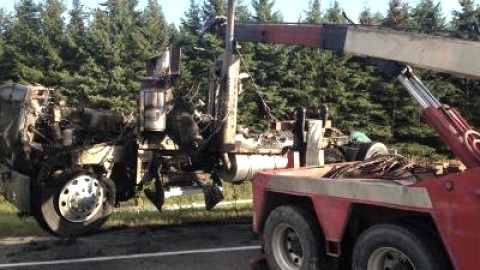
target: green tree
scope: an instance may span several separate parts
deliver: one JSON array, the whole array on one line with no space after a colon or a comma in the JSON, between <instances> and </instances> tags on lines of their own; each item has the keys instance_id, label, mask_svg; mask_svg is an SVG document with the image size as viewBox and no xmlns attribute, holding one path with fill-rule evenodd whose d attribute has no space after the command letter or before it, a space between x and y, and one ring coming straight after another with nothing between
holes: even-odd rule
<instances>
[{"instance_id":1,"label":"green tree","mask_svg":"<svg viewBox=\"0 0 480 270\"><path fill-rule=\"evenodd\" d=\"M62 52L66 44L64 32L65 27L62 15L66 9L62 2L59 0L45 0L41 13L42 36L42 66L45 76L42 83L48 86L56 87L65 84L65 82L68 78L68 74L64 69L63 57Z\"/></svg>"},{"instance_id":2,"label":"green tree","mask_svg":"<svg viewBox=\"0 0 480 270\"><path fill-rule=\"evenodd\" d=\"M7 31L10 21L9 15L7 13L4 9L0 9L0 67L2 71L4 67L3 65L4 59L4 53L6 44L5 39L5 32Z\"/></svg>"},{"instance_id":3,"label":"green tree","mask_svg":"<svg viewBox=\"0 0 480 270\"><path fill-rule=\"evenodd\" d=\"M412 24L410 17L410 8L407 2L403 2L402 0L390 0L389 4L389 8L384 23L385 26L394 28L399 29L407 29L411 28Z\"/></svg>"},{"instance_id":4,"label":"green tree","mask_svg":"<svg viewBox=\"0 0 480 270\"><path fill-rule=\"evenodd\" d=\"M252 6L253 8L255 13L253 19L257 22L278 22L282 21L282 16L279 11L274 11L275 0L253 0L252 2Z\"/></svg>"},{"instance_id":5,"label":"green tree","mask_svg":"<svg viewBox=\"0 0 480 270\"><path fill-rule=\"evenodd\" d=\"M320 24L322 21L322 16L320 0L310 0L309 5L309 9L305 12L306 18L305 22L315 24Z\"/></svg>"},{"instance_id":6,"label":"green tree","mask_svg":"<svg viewBox=\"0 0 480 270\"><path fill-rule=\"evenodd\" d=\"M443 14L440 2L435 4L432 0L421 0L416 7L413 8L412 13L412 18L417 28L424 32L428 33L436 31L445 29L446 22L446 18Z\"/></svg>"},{"instance_id":7,"label":"green tree","mask_svg":"<svg viewBox=\"0 0 480 270\"><path fill-rule=\"evenodd\" d=\"M44 77L42 64L43 62L42 52L44 39L42 40L41 7L32 0L19 0L14 8L14 19L5 32L5 50L4 54L9 57L5 57L3 65L5 71L0 73L0 81L6 81L10 80L15 82L30 83L34 82L41 83Z\"/></svg>"},{"instance_id":8,"label":"green tree","mask_svg":"<svg viewBox=\"0 0 480 270\"><path fill-rule=\"evenodd\" d=\"M226 16L227 14L227 2L223 0L207 0L203 3L202 10L202 17L203 23L209 22L217 17L222 16Z\"/></svg>"},{"instance_id":9,"label":"green tree","mask_svg":"<svg viewBox=\"0 0 480 270\"><path fill-rule=\"evenodd\" d=\"M337 23L341 24L342 23L346 23L346 20L342 13L343 11L338 1L336 0L335 0L327 10L325 16L325 20L329 23Z\"/></svg>"},{"instance_id":10,"label":"green tree","mask_svg":"<svg viewBox=\"0 0 480 270\"><path fill-rule=\"evenodd\" d=\"M452 25L455 30L466 33L474 33L473 35L469 35L469 38L478 40L478 35L480 32L480 9L475 7L475 4L473 0L458 0L461 7L461 11L456 11L456 10L452 12L453 17L452 21Z\"/></svg>"},{"instance_id":11,"label":"green tree","mask_svg":"<svg viewBox=\"0 0 480 270\"><path fill-rule=\"evenodd\" d=\"M370 8L366 6L364 8L359 15L359 20L360 24L367 25L379 25L383 23L384 19L383 15L380 12L372 13Z\"/></svg>"},{"instance_id":12,"label":"green tree","mask_svg":"<svg viewBox=\"0 0 480 270\"><path fill-rule=\"evenodd\" d=\"M190 0L190 4L188 9L184 14L184 18L183 16L180 20L181 24L180 25L183 31L187 31L191 34L198 34L201 29L203 28L201 16L201 11L199 6L196 2L195 0Z\"/></svg>"}]
</instances>

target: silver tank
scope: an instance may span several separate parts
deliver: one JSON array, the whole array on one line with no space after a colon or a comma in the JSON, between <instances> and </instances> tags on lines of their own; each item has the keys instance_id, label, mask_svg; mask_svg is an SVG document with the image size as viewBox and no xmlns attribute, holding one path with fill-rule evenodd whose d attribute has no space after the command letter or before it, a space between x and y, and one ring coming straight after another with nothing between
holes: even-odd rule
<instances>
[{"instance_id":1,"label":"silver tank","mask_svg":"<svg viewBox=\"0 0 480 270\"><path fill-rule=\"evenodd\" d=\"M166 118L167 110L165 102L165 95L164 91L160 91L155 89L143 89L140 93L141 105L143 108L143 119L144 131L149 131L160 132L165 131L166 127Z\"/></svg>"}]
</instances>

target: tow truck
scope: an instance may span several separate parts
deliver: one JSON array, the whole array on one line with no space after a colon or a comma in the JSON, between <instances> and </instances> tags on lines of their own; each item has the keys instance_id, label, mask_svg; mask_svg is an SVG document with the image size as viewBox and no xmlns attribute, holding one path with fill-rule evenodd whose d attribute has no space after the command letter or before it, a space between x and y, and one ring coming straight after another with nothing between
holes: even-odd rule
<instances>
[{"instance_id":1,"label":"tow truck","mask_svg":"<svg viewBox=\"0 0 480 270\"><path fill-rule=\"evenodd\" d=\"M246 24L230 24L227 28L227 42L234 44L244 42L256 42L313 47L368 58L385 72L387 78L396 79L421 107L424 120L436 131L441 139L461 163L445 163L440 168L414 162L402 156L391 154L374 155L363 161L325 164L301 167L294 154L303 148L297 147L288 153L288 168L258 172L253 180L253 230L260 235L266 260L271 270L318 269L390 270L397 269L478 269L480 264L480 161L480 136L455 109L441 103L414 73L414 67L476 79L480 79L480 43L408 32L351 25ZM318 148L316 142L323 135L309 128L296 130L294 146L305 145L311 155L322 158L324 152ZM302 119L298 126L312 127L316 124L322 125L322 119ZM236 0L229 0L228 22L232 23Z\"/></svg>"}]
</instances>

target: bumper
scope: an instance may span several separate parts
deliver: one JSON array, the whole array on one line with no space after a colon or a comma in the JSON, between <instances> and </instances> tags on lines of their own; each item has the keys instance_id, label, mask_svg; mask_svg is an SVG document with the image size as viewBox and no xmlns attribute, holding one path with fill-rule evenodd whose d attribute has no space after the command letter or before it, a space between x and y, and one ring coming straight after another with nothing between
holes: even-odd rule
<instances>
[{"instance_id":1,"label":"bumper","mask_svg":"<svg viewBox=\"0 0 480 270\"><path fill-rule=\"evenodd\" d=\"M16 206L20 213L30 213L30 178L24 175L18 173L1 164L0 165L0 195L4 196L6 200Z\"/></svg>"}]
</instances>

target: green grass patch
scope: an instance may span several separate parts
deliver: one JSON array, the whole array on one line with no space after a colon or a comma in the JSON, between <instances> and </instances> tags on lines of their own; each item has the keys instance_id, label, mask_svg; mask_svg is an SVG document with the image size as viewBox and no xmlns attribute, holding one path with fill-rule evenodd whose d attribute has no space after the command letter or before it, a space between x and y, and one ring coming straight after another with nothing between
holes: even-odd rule
<instances>
[{"instance_id":1,"label":"green grass patch","mask_svg":"<svg viewBox=\"0 0 480 270\"><path fill-rule=\"evenodd\" d=\"M191 204L199 204L204 202L203 194L186 195L186 196L168 198L165 202L165 209L173 208L171 206L182 207L181 209L171 210L166 210L160 213L156 209L143 195L143 192L135 203L135 199L124 203L117 209L103 228L133 227L138 226L178 224L197 222L224 221L237 220L240 218L247 218L251 217L251 204L233 204L225 206L218 206L211 211L207 211L200 208L194 208ZM32 217L19 217L14 206L6 202L4 198L0 196L0 238L45 235L46 233L40 228ZM251 183L247 183L240 185L224 184L224 191L225 201L231 201L251 199Z\"/></svg>"},{"instance_id":2,"label":"green grass patch","mask_svg":"<svg viewBox=\"0 0 480 270\"><path fill-rule=\"evenodd\" d=\"M230 206L228 207L219 207L209 211L191 208L189 209L167 210L160 213L158 211L154 210L127 211L120 209L114 213L104 227L107 228L128 227L157 225L164 225L181 224L199 222L207 222L220 221L224 222L233 220L237 220L241 218L251 218L251 205L239 205L234 208Z\"/></svg>"},{"instance_id":3,"label":"green grass patch","mask_svg":"<svg viewBox=\"0 0 480 270\"><path fill-rule=\"evenodd\" d=\"M9 237L18 237L36 235L41 235L45 234L32 217L18 217L17 211L15 207L7 202L5 200L1 195L0 197L0 238Z\"/></svg>"}]
</instances>

